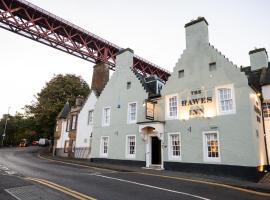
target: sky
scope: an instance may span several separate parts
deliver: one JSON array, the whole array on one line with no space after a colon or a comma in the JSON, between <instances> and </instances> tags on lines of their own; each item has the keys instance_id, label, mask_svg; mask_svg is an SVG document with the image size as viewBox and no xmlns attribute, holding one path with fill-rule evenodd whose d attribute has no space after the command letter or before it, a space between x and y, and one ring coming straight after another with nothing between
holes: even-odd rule
<instances>
[{"instance_id":1,"label":"sky","mask_svg":"<svg viewBox=\"0 0 270 200\"><path fill-rule=\"evenodd\" d=\"M134 1L126 0L45 0L28 0L32 3L89 31L121 47L133 49L135 54L140 56L166 69L171 71L185 48L185 32L184 25L200 16L205 17L209 24L209 38L211 43L237 66L249 66L249 51L255 48L265 47L270 53L270 0L206 0L202 1L194 0L138 0ZM54 75L71 73L80 76L89 84L91 83L92 70L93 64L81 59L28 39L0 28L0 117L10 109L10 113L23 112L22 108L35 100L35 96Z\"/></svg>"}]
</instances>

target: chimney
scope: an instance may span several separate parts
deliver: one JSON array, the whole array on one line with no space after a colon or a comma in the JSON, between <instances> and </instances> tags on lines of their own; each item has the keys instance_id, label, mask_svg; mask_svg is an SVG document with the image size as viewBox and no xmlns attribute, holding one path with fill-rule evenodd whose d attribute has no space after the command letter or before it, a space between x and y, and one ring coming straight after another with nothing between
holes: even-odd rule
<instances>
[{"instance_id":1,"label":"chimney","mask_svg":"<svg viewBox=\"0 0 270 200\"><path fill-rule=\"evenodd\" d=\"M117 56L116 57L116 68L122 67L126 67L133 68L133 63L134 51L132 50L133 49L128 48L120 50Z\"/></svg>"},{"instance_id":2,"label":"chimney","mask_svg":"<svg viewBox=\"0 0 270 200\"><path fill-rule=\"evenodd\" d=\"M251 70L256 70L264 67L268 67L268 56L267 52L265 48L258 48L260 49L256 49L249 51L250 61Z\"/></svg>"},{"instance_id":3,"label":"chimney","mask_svg":"<svg viewBox=\"0 0 270 200\"><path fill-rule=\"evenodd\" d=\"M84 97L80 95L76 97L76 104L75 102L76 107L81 107L83 105L84 101Z\"/></svg>"},{"instance_id":4,"label":"chimney","mask_svg":"<svg viewBox=\"0 0 270 200\"><path fill-rule=\"evenodd\" d=\"M208 23L204 17L199 17L195 20L193 20L185 25L186 33L186 47L187 49L192 48L197 48L201 46L208 45L209 45L208 27Z\"/></svg>"},{"instance_id":5,"label":"chimney","mask_svg":"<svg viewBox=\"0 0 270 200\"><path fill-rule=\"evenodd\" d=\"M97 95L101 95L100 94L104 88L107 83L109 79L109 68L104 63L100 62L101 63L98 63L94 66L92 78L91 90L96 92Z\"/></svg>"}]
</instances>

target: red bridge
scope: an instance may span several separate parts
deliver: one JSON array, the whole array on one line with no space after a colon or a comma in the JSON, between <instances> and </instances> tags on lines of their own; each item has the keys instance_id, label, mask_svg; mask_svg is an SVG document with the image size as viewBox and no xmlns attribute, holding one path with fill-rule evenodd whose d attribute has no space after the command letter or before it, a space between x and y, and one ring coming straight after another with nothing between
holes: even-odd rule
<instances>
[{"instance_id":1,"label":"red bridge","mask_svg":"<svg viewBox=\"0 0 270 200\"><path fill-rule=\"evenodd\" d=\"M115 70L115 60L117 54L122 48L106 40L75 25L24 0L0 0L0 27L47 45L70 54L76 56L94 63L103 62L107 64L111 70ZM133 68L138 72L145 75L156 75L160 78L166 81L170 75L169 72L156 65L145 60L140 57L135 55L134 58L134 64Z\"/></svg>"}]
</instances>

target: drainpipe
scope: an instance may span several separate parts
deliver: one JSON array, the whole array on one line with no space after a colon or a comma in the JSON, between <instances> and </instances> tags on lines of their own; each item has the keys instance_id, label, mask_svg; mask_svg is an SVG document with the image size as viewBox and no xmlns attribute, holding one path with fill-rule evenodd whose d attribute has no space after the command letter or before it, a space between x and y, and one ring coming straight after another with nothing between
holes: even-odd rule
<instances>
[{"instance_id":1,"label":"drainpipe","mask_svg":"<svg viewBox=\"0 0 270 200\"><path fill-rule=\"evenodd\" d=\"M261 106L262 118L263 128L264 138L265 150L266 154L267 168L270 168L269 165L268 151L267 147L266 136L265 124L263 112L263 98L261 95L260 99L261 103L260 101Z\"/></svg>"}]
</instances>

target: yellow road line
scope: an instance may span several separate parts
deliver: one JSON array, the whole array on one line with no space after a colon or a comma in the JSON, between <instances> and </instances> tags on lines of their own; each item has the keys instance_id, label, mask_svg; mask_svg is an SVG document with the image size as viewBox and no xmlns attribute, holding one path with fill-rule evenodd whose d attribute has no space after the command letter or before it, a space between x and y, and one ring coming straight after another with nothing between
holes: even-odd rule
<instances>
[{"instance_id":1,"label":"yellow road line","mask_svg":"<svg viewBox=\"0 0 270 200\"><path fill-rule=\"evenodd\" d=\"M39 179L35 178L27 177L26 180L30 180L47 186L48 187L49 187L62 192L75 198L81 200L96 200L96 199L92 197L78 192L73 190L57 184L43 179Z\"/></svg>"},{"instance_id":2,"label":"yellow road line","mask_svg":"<svg viewBox=\"0 0 270 200\"><path fill-rule=\"evenodd\" d=\"M42 159L51 161L55 162L62 163L69 165L78 166L86 168L100 170L110 172L116 172L116 171L108 169L101 168L89 166L75 163L73 163L62 161L57 160L44 157L39 154L38 153L38 157Z\"/></svg>"},{"instance_id":3,"label":"yellow road line","mask_svg":"<svg viewBox=\"0 0 270 200\"><path fill-rule=\"evenodd\" d=\"M171 179L179 180L192 182L206 184L216 186L222 187L230 189L232 189L248 193L263 196L269 196L270 198L270 193L259 192L252 190L246 189L239 187L229 185L220 183L218 183L207 181L198 180L186 178L177 177L162 175L152 174L140 172L134 172L134 173L143 175L152 176L160 177L164 178Z\"/></svg>"}]
</instances>

